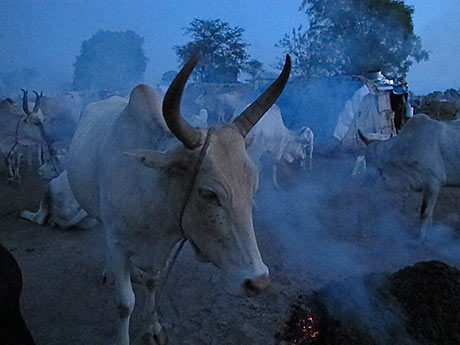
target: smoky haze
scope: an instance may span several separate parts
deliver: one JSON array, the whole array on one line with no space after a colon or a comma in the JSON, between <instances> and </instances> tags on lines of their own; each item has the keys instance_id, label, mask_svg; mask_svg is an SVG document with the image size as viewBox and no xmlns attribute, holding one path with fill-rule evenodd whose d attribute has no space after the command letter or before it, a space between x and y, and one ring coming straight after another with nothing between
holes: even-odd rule
<instances>
[{"instance_id":1,"label":"smoky haze","mask_svg":"<svg viewBox=\"0 0 460 345\"><path fill-rule=\"evenodd\" d=\"M28 68L37 71L40 82L30 86L42 89L58 89L72 80L73 64L80 51L82 41L87 40L99 30L110 30L119 31L132 30L145 39L144 47L148 60L145 82L155 85L165 71L176 70L178 62L173 47L188 42L183 30L194 18L217 19L245 29L244 38L250 45L248 51L251 57L263 61L265 69L272 69L283 53L275 44L292 28L307 24L306 15L298 11L300 2L296 0L246 1L218 2L206 0L165 2L161 1L91 1L87 0L43 1L20 1L1 1L0 6L0 45L2 52L0 56L0 67L3 74ZM405 2L415 7L414 21L416 34L420 35L423 44L431 53L430 60L414 66L408 76L411 89L417 94L459 87L460 73L459 63L460 43L458 38L460 6L457 0L450 0L437 3L420 0L412 0Z\"/></svg>"},{"instance_id":2,"label":"smoky haze","mask_svg":"<svg viewBox=\"0 0 460 345\"><path fill-rule=\"evenodd\" d=\"M310 126L316 136L318 159L314 160L312 172L305 171L294 177L292 186L283 182L281 190L273 189L267 168L263 173L255 207L255 225L266 252L261 253L271 261L266 263L280 276L289 272L298 277L298 292L324 287L332 279L337 281L352 276L360 277L369 273L389 272L428 258L441 259L451 264L457 264L460 257L459 242L451 228L444 224L437 224L429 236L429 245L421 247L414 241L412 234L417 227L418 208L421 204L420 195L412 193L399 198L380 187L365 187L350 178L356 156L339 157L331 164L326 159L335 143L331 135L337 122L337 115L345 103L361 85L355 81L330 78L331 80L314 80L307 88L297 87L295 83L288 84L278 103L283 113L284 124L296 130L305 125ZM79 0L19 1L0 2L0 75L22 72L21 87L52 92L62 91L72 83L73 65L83 42L100 30L125 31L130 29L145 39L144 46L147 63L143 81L151 85L158 84L163 73L179 68L174 46L185 44L189 39L182 30L195 18L218 19L244 29L243 39L250 44L248 52L252 58L262 61L266 69L280 73L276 66L284 54L275 44L293 28L306 23L306 15L298 11L300 0L170 1L99 1ZM417 94L460 87L460 42L458 38L460 3L456 0L446 0L436 6L427 1L411 0L405 3L415 6L415 33L421 37L423 46L430 51L430 61L413 66L408 76L409 88ZM363 311L362 321L375 328L392 327L392 323L378 318L382 311L370 302L369 292L359 279L350 291L350 299L360 302L357 309ZM331 289L331 301L339 298ZM19 90L7 90L15 95Z\"/></svg>"}]
</instances>

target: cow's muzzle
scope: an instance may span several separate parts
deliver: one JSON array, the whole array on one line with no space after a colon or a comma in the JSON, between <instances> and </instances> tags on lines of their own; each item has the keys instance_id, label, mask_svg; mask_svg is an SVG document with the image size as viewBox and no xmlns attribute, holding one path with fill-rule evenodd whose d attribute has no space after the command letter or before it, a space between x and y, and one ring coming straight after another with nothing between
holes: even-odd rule
<instances>
[{"instance_id":1,"label":"cow's muzzle","mask_svg":"<svg viewBox=\"0 0 460 345\"><path fill-rule=\"evenodd\" d=\"M256 296L267 290L270 284L270 280L269 275L263 275L253 279L247 279L244 283L244 288L247 296L250 297Z\"/></svg>"}]
</instances>

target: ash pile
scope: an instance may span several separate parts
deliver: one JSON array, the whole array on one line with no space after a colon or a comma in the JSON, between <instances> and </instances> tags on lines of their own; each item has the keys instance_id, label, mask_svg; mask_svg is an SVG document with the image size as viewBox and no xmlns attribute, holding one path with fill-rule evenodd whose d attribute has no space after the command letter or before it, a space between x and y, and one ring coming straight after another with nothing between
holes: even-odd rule
<instances>
[{"instance_id":1,"label":"ash pile","mask_svg":"<svg viewBox=\"0 0 460 345\"><path fill-rule=\"evenodd\" d=\"M374 274L359 278L349 278L308 295L300 295L290 310L290 314L282 330L277 336L279 345L311 345L386 345L390 344L407 345L460 345L460 270L439 261L425 261L402 269L392 274Z\"/></svg>"}]
</instances>

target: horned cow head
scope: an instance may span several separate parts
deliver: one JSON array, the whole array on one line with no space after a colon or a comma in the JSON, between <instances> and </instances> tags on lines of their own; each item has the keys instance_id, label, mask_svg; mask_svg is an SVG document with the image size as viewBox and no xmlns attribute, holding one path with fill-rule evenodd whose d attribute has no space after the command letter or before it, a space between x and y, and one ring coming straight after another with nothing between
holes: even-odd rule
<instances>
[{"instance_id":1,"label":"horned cow head","mask_svg":"<svg viewBox=\"0 0 460 345\"><path fill-rule=\"evenodd\" d=\"M43 116L40 112L39 114L41 99L43 97L43 93L42 91L39 95L36 91L33 91L36 96L35 103L32 111L29 110L28 101L28 91L23 89L21 89L23 92L23 110L26 115L26 121L37 125L43 123Z\"/></svg>"}]
</instances>

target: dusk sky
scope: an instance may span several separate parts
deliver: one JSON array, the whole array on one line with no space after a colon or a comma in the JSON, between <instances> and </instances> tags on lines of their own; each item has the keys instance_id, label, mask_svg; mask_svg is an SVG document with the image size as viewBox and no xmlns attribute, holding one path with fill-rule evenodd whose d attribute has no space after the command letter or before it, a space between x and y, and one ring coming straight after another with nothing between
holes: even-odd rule
<instances>
[{"instance_id":1,"label":"dusk sky","mask_svg":"<svg viewBox=\"0 0 460 345\"><path fill-rule=\"evenodd\" d=\"M145 82L155 85L165 71L177 69L178 62L173 47L186 43L189 39L182 30L195 18L206 19L218 19L243 28L245 41L250 44L248 51L252 58L262 61L268 70L285 54L274 45L295 26L308 25L308 19L304 13L297 11L301 0L196 0L192 1L180 0L39 0L0 0L0 68L4 71L27 67L39 70L46 80L46 85L58 85L72 80L74 58L79 54L82 41L88 39L99 30L133 30L145 39L144 49L149 60L145 76ZM460 0L407 0L406 3L415 7L414 21L416 34L421 37L424 48L430 52L430 60L414 66L408 76L409 87L418 94L450 88L460 88Z\"/></svg>"}]
</instances>

